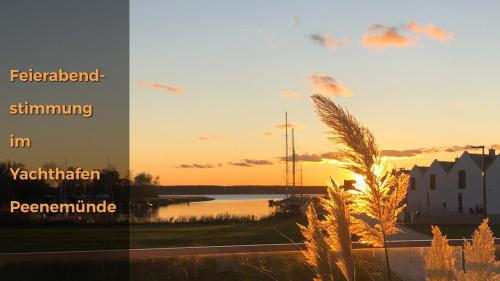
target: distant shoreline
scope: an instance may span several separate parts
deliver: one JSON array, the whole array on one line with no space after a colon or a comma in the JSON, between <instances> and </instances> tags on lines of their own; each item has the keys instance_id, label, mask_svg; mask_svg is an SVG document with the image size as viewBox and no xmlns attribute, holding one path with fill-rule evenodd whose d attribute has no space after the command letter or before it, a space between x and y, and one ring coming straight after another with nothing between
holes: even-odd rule
<instances>
[{"instance_id":1,"label":"distant shoreline","mask_svg":"<svg viewBox=\"0 0 500 281\"><path fill-rule=\"evenodd\" d=\"M156 187L158 195L209 195L252 194L286 194L292 192L296 194L326 194L327 187L323 186L306 186L291 188L293 187L277 186L250 186L246 185L236 186L203 185L202 185L174 185L170 186L162 186Z\"/></svg>"},{"instance_id":2,"label":"distant shoreline","mask_svg":"<svg viewBox=\"0 0 500 281\"><path fill-rule=\"evenodd\" d=\"M158 198L150 199L150 203L157 206L165 206L173 204L178 204L196 202L211 201L215 199L205 196L195 196L169 195L164 196L166 195L159 194L159 196L163 196Z\"/></svg>"}]
</instances>

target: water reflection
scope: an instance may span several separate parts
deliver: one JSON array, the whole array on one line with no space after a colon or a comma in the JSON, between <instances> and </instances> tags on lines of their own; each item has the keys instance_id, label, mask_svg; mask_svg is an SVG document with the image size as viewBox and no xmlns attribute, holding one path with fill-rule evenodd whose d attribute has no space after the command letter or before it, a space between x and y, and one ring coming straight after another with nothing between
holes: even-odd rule
<instances>
[{"instance_id":1,"label":"water reflection","mask_svg":"<svg viewBox=\"0 0 500 281\"><path fill-rule=\"evenodd\" d=\"M185 204L176 204L160 207L152 213L153 219L162 220L169 220L181 217L189 217L194 216L198 217L205 216L214 216L227 213L232 215L245 216L253 216L257 219L270 215L274 209L268 206L268 200L273 199L283 199L285 195L204 195L216 199L212 201L196 202Z\"/></svg>"}]
</instances>

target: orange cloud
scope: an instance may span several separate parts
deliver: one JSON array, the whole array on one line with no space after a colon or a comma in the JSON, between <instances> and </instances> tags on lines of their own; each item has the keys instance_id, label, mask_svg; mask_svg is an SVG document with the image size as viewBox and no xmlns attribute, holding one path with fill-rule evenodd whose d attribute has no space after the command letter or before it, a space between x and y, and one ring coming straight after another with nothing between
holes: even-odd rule
<instances>
[{"instance_id":1,"label":"orange cloud","mask_svg":"<svg viewBox=\"0 0 500 281\"><path fill-rule=\"evenodd\" d=\"M446 152L452 153L455 152L461 152L470 149L472 149L473 145L457 146L456 145L448 148L446 148L443 150Z\"/></svg>"},{"instance_id":2,"label":"orange cloud","mask_svg":"<svg viewBox=\"0 0 500 281\"><path fill-rule=\"evenodd\" d=\"M344 86L339 82L332 77L326 75L318 74L312 74L310 76L311 81L310 83L311 87L319 93L324 95L331 96L352 96L352 90Z\"/></svg>"},{"instance_id":3,"label":"orange cloud","mask_svg":"<svg viewBox=\"0 0 500 281\"><path fill-rule=\"evenodd\" d=\"M369 29L372 34L365 34L362 39L362 43L365 48L373 48L382 50L388 48L395 48L406 47L414 45L417 42L413 39L407 37L400 33L398 29L394 27L387 27L380 25L376 24ZM372 33L375 32L375 34Z\"/></svg>"},{"instance_id":4,"label":"orange cloud","mask_svg":"<svg viewBox=\"0 0 500 281\"><path fill-rule=\"evenodd\" d=\"M328 35L324 35L316 33L315 34L311 34L309 37L313 42L321 46L328 47L335 49L339 48L341 46L339 42L338 42L330 36Z\"/></svg>"},{"instance_id":5,"label":"orange cloud","mask_svg":"<svg viewBox=\"0 0 500 281\"><path fill-rule=\"evenodd\" d=\"M212 140L217 138L217 136L200 136L196 138L196 140L201 141L207 141Z\"/></svg>"},{"instance_id":6,"label":"orange cloud","mask_svg":"<svg viewBox=\"0 0 500 281\"><path fill-rule=\"evenodd\" d=\"M271 165L274 163L268 160L261 160L249 159L245 159L244 161L249 164L256 165Z\"/></svg>"},{"instance_id":7,"label":"orange cloud","mask_svg":"<svg viewBox=\"0 0 500 281\"><path fill-rule=\"evenodd\" d=\"M295 160L299 162L321 162L324 160L335 160L339 158L335 152L325 152L327 153L315 154L307 154L309 153L301 154L296 154L295 156ZM280 161L286 161L285 157L279 157ZM289 161L291 161L292 157L293 156L289 156Z\"/></svg>"},{"instance_id":8,"label":"orange cloud","mask_svg":"<svg viewBox=\"0 0 500 281\"><path fill-rule=\"evenodd\" d=\"M224 166L220 163L219 163L215 165L209 164L182 164L178 166L177 167L177 168L190 169L208 169L220 167L222 167Z\"/></svg>"},{"instance_id":9,"label":"orange cloud","mask_svg":"<svg viewBox=\"0 0 500 281\"><path fill-rule=\"evenodd\" d=\"M381 150L381 155L396 158L410 157L414 157L427 154L432 154L441 152L450 153L462 152L468 150L473 149L473 145L464 145L462 146L456 145L452 146L442 147L420 148L413 149L397 150ZM495 148L499 148L500 145L493 144L489 147Z\"/></svg>"},{"instance_id":10,"label":"orange cloud","mask_svg":"<svg viewBox=\"0 0 500 281\"><path fill-rule=\"evenodd\" d=\"M288 123L288 125L284 124L279 124L274 126L275 128L280 129L285 129L286 127L290 128L294 128L298 127L294 124Z\"/></svg>"},{"instance_id":11,"label":"orange cloud","mask_svg":"<svg viewBox=\"0 0 500 281\"><path fill-rule=\"evenodd\" d=\"M382 150L381 152L382 156L392 157L394 158L411 157L420 156L418 155L436 153L440 152L441 148L418 148L416 149L396 150Z\"/></svg>"},{"instance_id":12,"label":"orange cloud","mask_svg":"<svg viewBox=\"0 0 500 281\"><path fill-rule=\"evenodd\" d=\"M442 44L452 39L453 34L442 29L431 23L424 26L415 21L411 21L407 23L397 26L390 26L388 27L381 24L373 24L368 30L368 34L365 34L362 39L362 43L365 48L373 48L381 50L388 48L397 48L413 46L418 42L420 38L407 36L413 34L422 35L428 38L439 40Z\"/></svg>"},{"instance_id":13,"label":"orange cloud","mask_svg":"<svg viewBox=\"0 0 500 281\"><path fill-rule=\"evenodd\" d=\"M438 27L431 23L425 26L423 26L414 21L407 23L407 28L411 31L415 33L424 35L430 38L439 40L443 43L448 41L452 39L453 35L451 32L448 32Z\"/></svg>"},{"instance_id":14,"label":"orange cloud","mask_svg":"<svg viewBox=\"0 0 500 281\"><path fill-rule=\"evenodd\" d=\"M272 132L266 131L267 132L263 132L262 135L268 137L272 137L274 134Z\"/></svg>"},{"instance_id":15,"label":"orange cloud","mask_svg":"<svg viewBox=\"0 0 500 281\"><path fill-rule=\"evenodd\" d=\"M300 155L296 155L295 157L296 161L309 162L320 162L323 160L321 156L322 155L314 154L304 154Z\"/></svg>"},{"instance_id":16,"label":"orange cloud","mask_svg":"<svg viewBox=\"0 0 500 281\"><path fill-rule=\"evenodd\" d=\"M243 162L229 162L228 164L233 166L244 167L253 167L253 165Z\"/></svg>"},{"instance_id":17,"label":"orange cloud","mask_svg":"<svg viewBox=\"0 0 500 281\"><path fill-rule=\"evenodd\" d=\"M297 98L301 96L297 93L288 91L284 91L279 94L283 97Z\"/></svg>"},{"instance_id":18,"label":"orange cloud","mask_svg":"<svg viewBox=\"0 0 500 281\"><path fill-rule=\"evenodd\" d=\"M246 159L243 160L239 162L229 162L228 164L233 166L244 167L252 167L266 165L273 165L273 162L268 160L247 159Z\"/></svg>"},{"instance_id":19,"label":"orange cloud","mask_svg":"<svg viewBox=\"0 0 500 281\"><path fill-rule=\"evenodd\" d=\"M137 87L147 89L163 91L172 94L181 94L185 91L181 88L158 83L148 83L140 81L140 82L137 83Z\"/></svg>"}]
</instances>

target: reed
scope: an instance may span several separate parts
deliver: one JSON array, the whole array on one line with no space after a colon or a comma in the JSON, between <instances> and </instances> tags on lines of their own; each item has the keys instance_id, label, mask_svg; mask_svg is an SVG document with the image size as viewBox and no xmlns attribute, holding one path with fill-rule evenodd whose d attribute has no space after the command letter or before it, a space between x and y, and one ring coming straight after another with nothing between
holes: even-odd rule
<instances>
[{"instance_id":1,"label":"reed","mask_svg":"<svg viewBox=\"0 0 500 281\"><path fill-rule=\"evenodd\" d=\"M307 212L308 226L298 225L304 238L304 242L306 246L306 250L302 252L305 258L307 263L312 269L315 274L314 281L334 281L335 271L336 256L329 245L327 239L323 233L323 224L319 219L314 207L311 203L308 207Z\"/></svg>"},{"instance_id":2,"label":"reed","mask_svg":"<svg viewBox=\"0 0 500 281\"><path fill-rule=\"evenodd\" d=\"M308 207L307 214L308 226L298 225L304 238L306 248L303 252L307 262L313 270L315 274L315 280L329 281L338 280L337 276L343 276L344 280L351 281L355 281L355 270L352 250L351 235L351 206L352 199L350 193L340 188L334 179L331 177L328 186L328 196L325 198L321 198L321 206L324 213L324 219L320 220L312 202Z\"/></svg>"},{"instance_id":3,"label":"reed","mask_svg":"<svg viewBox=\"0 0 500 281\"><path fill-rule=\"evenodd\" d=\"M468 241L464 241L463 255L464 267L463 271L455 269L455 258L452 253L452 248L448 244L447 237L442 235L440 229L434 226L432 227L433 239L429 252L425 257L425 261L426 281L491 281L500 280L499 265L495 255L495 238L488 224L488 219L485 219L472 235L472 242Z\"/></svg>"},{"instance_id":4,"label":"reed","mask_svg":"<svg viewBox=\"0 0 500 281\"><path fill-rule=\"evenodd\" d=\"M455 280L455 258L453 255L453 250L451 246L449 246L448 241L446 235L443 236L439 228L435 226L432 226L433 239L432 240L431 247L425 257L425 262L424 266L426 274L426 281L451 281Z\"/></svg>"},{"instance_id":5,"label":"reed","mask_svg":"<svg viewBox=\"0 0 500 281\"><path fill-rule=\"evenodd\" d=\"M354 216L351 221L351 231L360 236L360 240L371 245L384 247L388 279L392 281L387 242L387 236L398 232L397 217L405 207L403 201L406 196L408 182L409 178L407 174L396 173L386 158L381 157L375 138L371 131L360 123L357 119L344 108L339 106L329 98L315 93L312 97L317 112L322 122L329 127L331 139L337 147L336 160L340 162L342 168L350 173L356 180L357 191L354 195L352 211ZM375 221L373 225L367 222L366 216Z\"/></svg>"},{"instance_id":6,"label":"reed","mask_svg":"<svg viewBox=\"0 0 500 281\"><path fill-rule=\"evenodd\" d=\"M350 193L342 189L333 178L330 178L330 182L328 186L328 197L320 199L322 206L325 211L325 219L323 225L328 235L327 240L329 246L334 253L336 258L335 263L347 281L351 281L355 280L355 276L354 263L352 255L351 230L351 216L352 210L350 202L352 197Z\"/></svg>"},{"instance_id":7,"label":"reed","mask_svg":"<svg viewBox=\"0 0 500 281\"><path fill-rule=\"evenodd\" d=\"M475 281L490 280L500 280L500 275L497 273L499 264L496 260L495 251L495 239L491 230L488 225L488 219L485 219L473 234L472 239L472 243L468 241L464 241L464 249L465 271L458 274L459 280Z\"/></svg>"}]
</instances>

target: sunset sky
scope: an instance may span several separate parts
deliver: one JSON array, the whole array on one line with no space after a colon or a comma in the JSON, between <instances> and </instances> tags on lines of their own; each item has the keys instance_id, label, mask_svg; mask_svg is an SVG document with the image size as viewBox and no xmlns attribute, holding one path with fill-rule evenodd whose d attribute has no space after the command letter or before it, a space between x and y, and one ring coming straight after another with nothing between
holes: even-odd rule
<instances>
[{"instance_id":1,"label":"sunset sky","mask_svg":"<svg viewBox=\"0 0 500 281\"><path fill-rule=\"evenodd\" d=\"M390 156L397 156L394 161L398 167L411 168L414 164L429 165L434 158L451 159L459 155L467 144L486 145L500 144L500 126L497 109L500 102L500 88L498 81L500 38L497 33L500 22L500 2L482 0L480 5L472 1L411 1L195 1L133 1L131 6L131 167L134 173L146 171L159 176L162 184L218 184L222 185L269 184L284 184L284 163L279 160L284 154L284 112L288 110L289 122L295 126L296 152L303 161L304 185L323 185L331 174L340 180L343 176L328 156L336 147L328 141L325 127L316 116L310 97L311 92L330 96L349 110L373 131L381 148Z\"/></svg>"}]
</instances>

